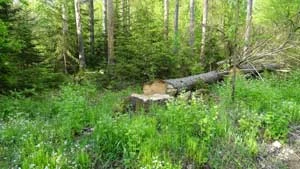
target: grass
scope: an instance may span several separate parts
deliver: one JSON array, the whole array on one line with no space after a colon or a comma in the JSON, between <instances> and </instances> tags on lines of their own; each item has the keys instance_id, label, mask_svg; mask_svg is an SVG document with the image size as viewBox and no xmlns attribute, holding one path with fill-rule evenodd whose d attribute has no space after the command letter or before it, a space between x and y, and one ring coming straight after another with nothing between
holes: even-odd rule
<instances>
[{"instance_id":1,"label":"grass","mask_svg":"<svg viewBox=\"0 0 300 169\"><path fill-rule=\"evenodd\" d=\"M208 99L194 98L188 102L181 99L169 102L166 107L153 106L150 112L126 113L116 112L116 107L120 106L122 99L139 89L131 88L117 92L97 90L94 85L63 85L60 90L25 98L22 93L15 92L8 96L1 96L0 101L0 168L110 168L176 169L191 166L198 168L208 165L214 168L256 168L256 159L259 150L258 145L263 141L279 140L285 143L290 125L300 125L300 72L295 72L287 76L281 76L267 75L264 81L238 79L236 101L234 105L230 100L230 84L226 81L222 84L218 84L211 87L211 92L215 99Z\"/></svg>"}]
</instances>

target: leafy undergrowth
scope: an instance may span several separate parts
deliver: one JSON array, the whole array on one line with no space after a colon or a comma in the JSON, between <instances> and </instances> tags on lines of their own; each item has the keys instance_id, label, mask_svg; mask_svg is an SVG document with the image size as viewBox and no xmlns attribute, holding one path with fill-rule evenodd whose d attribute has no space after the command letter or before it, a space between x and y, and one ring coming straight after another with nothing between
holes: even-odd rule
<instances>
[{"instance_id":1,"label":"leafy undergrowth","mask_svg":"<svg viewBox=\"0 0 300 169\"><path fill-rule=\"evenodd\" d=\"M234 105L230 100L230 84L226 82L213 86L211 90L214 96L209 98L194 98L188 102L180 98L175 101L171 101L164 107L154 106L149 112L123 113L116 112L114 107L120 104L122 99L138 89L133 88L118 92L104 91L99 91L92 85L65 85L57 92L48 93L41 96L25 97L20 93L14 93L10 96L1 96L0 101L0 168L126 168L157 169L202 168L208 167L215 168L258 168L256 159L258 155L260 143L278 140L284 143L287 139L290 125L300 125L300 72L295 72L286 77L269 75L264 81L238 79L236 101Z\"/></svg>"}]
</instances>

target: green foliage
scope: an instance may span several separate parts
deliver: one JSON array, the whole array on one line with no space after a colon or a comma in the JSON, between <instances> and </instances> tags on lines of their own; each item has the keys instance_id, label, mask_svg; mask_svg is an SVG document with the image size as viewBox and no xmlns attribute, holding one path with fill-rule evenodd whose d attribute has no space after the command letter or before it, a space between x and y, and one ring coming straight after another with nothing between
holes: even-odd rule
<instances>
[{"instance_id":1,"label":"green foliage","mask_svg":"<svg viewBox=\"0 0 300 169\"><path fill-rule=\"evenodd\" d=\"M271 75L263 81L252 80L248 81L238 78L237 85L237 102L233 108L229 98L230 88L226 85L216 85L214 90L220 97L218 103L212 100L206 101L194 97L188 102L182 98L168 102L166 107L153 106L148 113L140 112L124 114L114 112L113 107L136 89L129 89L118 92L96 90L95 86L84 83L84 85L64 85L60 90L40 95L34 91L29 91L33 96L29 97L23 92L12 92L10 96L0 96L0 168L15 168L19 167L26 168L96 168L100 166L104 168L180 168L191 165L199 168L208 165L215 168L256 168L255 160L259 151L259 140L277 140L286 141L290 124L299 124L299 104L295 101L299 96L298 90L293 90L299 87L299 73L296 72L287 77L276 77Z\"/></svg>"}]
</instances>

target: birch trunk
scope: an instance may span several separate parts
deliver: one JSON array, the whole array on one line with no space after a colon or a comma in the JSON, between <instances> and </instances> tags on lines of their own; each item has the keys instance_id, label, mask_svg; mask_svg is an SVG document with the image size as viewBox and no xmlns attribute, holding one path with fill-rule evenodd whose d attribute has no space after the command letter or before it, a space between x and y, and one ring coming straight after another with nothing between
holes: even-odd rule
<instances>
[{"instance_id":1,"label":"birch trunk","mask_svg":"<svg viewBox=\"0 0 300 169\"><path fill-rule=\"evenodd\" d=\"M205 54L206 38L207 27L208 13L208 0L203 0L203 12L202 29L202 33L201 48L200 59L202 62L202 64L205 64L205 60L206 58Z\"/></svg>"},{"instance_id":2,"label":"birch trunk","mask_svg":"<svg viewBox=\"0 0 300 169\"><path fill-rule=\"evenodd\" d=\"M253 6L253 0L248 0L247 6L247 10L246 25L245 35L244 44L245 42L244 51L244 55L248 54L247 53L247 49L248 51L249 44L251 33L252 16Z\"/></svg>"}]
</instances>

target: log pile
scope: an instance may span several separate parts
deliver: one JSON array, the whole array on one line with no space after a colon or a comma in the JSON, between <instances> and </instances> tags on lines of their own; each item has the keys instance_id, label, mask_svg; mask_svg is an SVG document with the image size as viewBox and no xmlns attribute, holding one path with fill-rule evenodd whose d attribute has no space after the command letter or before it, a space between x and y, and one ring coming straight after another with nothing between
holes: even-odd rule
<instances>
[{"instance_id":1,"label":"log pile","mask_svg":"<svg viewBox=\"0 0 300 169\"><path fill-rule=\"evenodd\" d=\"M210 84L215 83L222 80L227 76L231 74L231 71L218 72L216 71L209 72L191 76L181 78L162 80L157 80L144 84L143 89L143 94L133 94L129 97L130 103L134 110L138 110L142 108L148 109L149 105L156 103L160 104L164 104L168 100L174 97L178 94L183 91L188 91L193 90L198 83ZM246 65L242 65L238 67L238 71L244 74L253 75L258 75L264 71L276 71L282 68L282 66L277 64L269 64L263 65L263 64L258 66Z\"/></svg>"}]
</instances>

